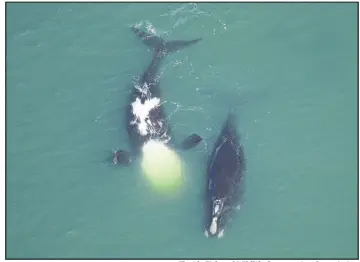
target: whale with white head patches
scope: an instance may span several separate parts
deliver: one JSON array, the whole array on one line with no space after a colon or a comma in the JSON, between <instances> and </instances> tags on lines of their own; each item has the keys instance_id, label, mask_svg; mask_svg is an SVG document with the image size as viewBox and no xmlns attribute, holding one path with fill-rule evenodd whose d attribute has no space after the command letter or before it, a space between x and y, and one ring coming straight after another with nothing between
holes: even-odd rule
<instances>
[{"instance_id":1,"label":"whale with white head patches","mask_svg":"<svg viewBox=\"0 0 360 262\"><path fill-rule=\"evenodd\" d=\"M230 111L215 144L207 166L207 181L206 194L205 235L208 237L222 237L227 223L232 212L239 208L239 202L243 189L243 176L245 169L245 161L243 148L239 142L239 137L236 128L236 121L234 113Z\"/></svg>"},{"instance_id":2,"label":"whale with white head patches","mask_svg":"<svg viewBox=\"0 0 360 262\"><path fill-rule=\"evenodd\" d=\"M150 141L154 141L159 142L167 146L174 146L170 127L167 121L163 106L162 107L161 92L159 86L159 78L157 74L159 69L160 64L168 54L178 51L183 48L197 43L202 39L200 38L187 41L183 40L167 41L159 37L144 31L133 25L132 30L142 41L145 45L154 49L153 57L150 64L145 71L140 77L139 82L135 84L129 97L129 103L126 109L126 126L131 146L131 152L123 149L118 150L113 153L113 163L125 165L130 165L135 157L141 154L143 149L144 145ZM192 134L183 141L179 148L186 149L192 148L203 140L198 134Z\"/></svg>"}]
</instances>

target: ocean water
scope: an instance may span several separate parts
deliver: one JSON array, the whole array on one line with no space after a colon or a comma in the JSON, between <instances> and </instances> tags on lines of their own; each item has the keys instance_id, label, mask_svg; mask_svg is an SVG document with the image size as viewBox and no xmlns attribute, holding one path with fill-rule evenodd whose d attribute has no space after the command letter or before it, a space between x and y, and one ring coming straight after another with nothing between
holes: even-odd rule
<instances>
[{"instance_id":1,"label":"ocean water","mask_svg":"<svg viewBox=\"0 0 360 262\"><path fill-rule=\"evenodd\" d=\"M357 4L273 3L229 3L223 4L201 3L39 3L33 4L11 3L6 5L6 157L6 257L11 258L323 258L354 258L358 255L357 191ZM165 58L161 71L161 85L165 108L177 142L194 132L204 137L204 142L192 150L180 153L186 167L186 181L182 193L173 197L162 197L149 190L140 174L139 163L125 169L103 163L107 153L114 148L129 148L123 123L126 98L134 80L150 62L152 54L134 35L128 27L139 23L166 39L188 39L202 37L204 41ZM247 160L246 189L241 210L234 215L222 239L206 239L203 228L203 198L206 162L230 106L236 109L239 129Z\"/></svg>"}]
</instances>

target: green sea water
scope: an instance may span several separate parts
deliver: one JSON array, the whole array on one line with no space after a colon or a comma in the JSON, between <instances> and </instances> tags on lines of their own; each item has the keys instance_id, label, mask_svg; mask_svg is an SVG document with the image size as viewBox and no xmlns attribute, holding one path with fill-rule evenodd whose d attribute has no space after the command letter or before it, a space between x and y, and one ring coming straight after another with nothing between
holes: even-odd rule
<instances>
[{"instance_id":1,"label":"green sea water","mask_svg":"<svg viewBox=\"0 0 360 262\"><path fill-rule=\"evenodd\" d=\"M12 258L269 258L356 258L357 251L357 4L247 3L152 3L69 3L35 4L11 3L6 6L6 214L6 257ZM204 137L204 142L194 149L180 154L186 167L186 182L181 194L174 197L160 196L149 190L140 171L139 162L128 168L120 168L104 163L107 153L116 147L129 148L123 121L127 95L134 80L149 64L152 54L132 33L128 26L141 22L166 39L189 39L202 37L204 41L165 58L161 71L161 85L164 105L177 142L194 132ZM229 107L235 107L238 118L238 128L247 158L246 189L241 210L234 215L222 239L206 239L203 228L203 198L206 162Z\"/></svg>"}]
</instances>

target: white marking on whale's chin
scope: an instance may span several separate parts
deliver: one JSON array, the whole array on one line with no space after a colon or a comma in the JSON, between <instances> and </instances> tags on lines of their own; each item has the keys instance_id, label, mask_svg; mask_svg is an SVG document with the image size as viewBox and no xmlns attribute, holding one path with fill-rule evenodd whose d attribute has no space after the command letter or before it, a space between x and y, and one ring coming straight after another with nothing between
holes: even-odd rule
<instances>
[{"instance_id":1,"label":"white marking on whale's chin","mask_svg":"<svg viewBox=\"0 0 360 262\"><path fill-rule=\"evenodd\" d=\"M217 217L213 217L210 227L210 232L212 235L216 234L217 230Z\"/></svg>"},{"instance_id":2,"label":"white marking on whale's chin","mask_svg":"<svg viewBox=\"0 0 360 262\"><path fill-rule=\"evenodd\" d=\"M160 105L160 99L156 97L154 97L144 101L144 103L143 104L139 98L137 98L132 104L132 112L136 119L129 124L133 124L131 125L137 124L138 130L140 134L144 136L150 133L151 133L152 128L152 124L150 120L149 119L148 120L150 111Z\"/></svg>"}]
</instances>

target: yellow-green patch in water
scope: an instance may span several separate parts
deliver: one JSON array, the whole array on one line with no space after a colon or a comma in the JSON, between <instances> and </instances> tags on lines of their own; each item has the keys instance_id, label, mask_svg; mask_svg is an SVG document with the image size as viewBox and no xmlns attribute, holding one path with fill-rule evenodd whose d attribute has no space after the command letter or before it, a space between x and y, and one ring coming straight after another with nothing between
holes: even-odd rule
<instances>
[{"instance_id":1,"label":"yellow-green patch in water","mask_svg":"<svg viewBox=\"0 0 360 262\"><path fill-rule=\"evenodd\" d=\"M143 156L141 165L143 173L152 186L152 188L161 193L175 193L180 189L184 182L183 172L182 174L183 169L180 158L175 151L170 148L163 143L159 141L153 140L149 140L143 147Z\"/></svg>"}]
</instances>

